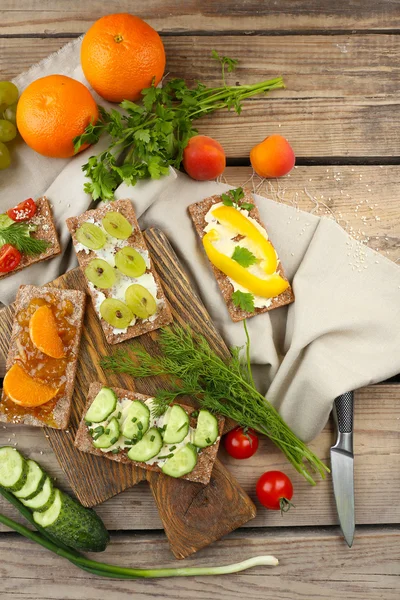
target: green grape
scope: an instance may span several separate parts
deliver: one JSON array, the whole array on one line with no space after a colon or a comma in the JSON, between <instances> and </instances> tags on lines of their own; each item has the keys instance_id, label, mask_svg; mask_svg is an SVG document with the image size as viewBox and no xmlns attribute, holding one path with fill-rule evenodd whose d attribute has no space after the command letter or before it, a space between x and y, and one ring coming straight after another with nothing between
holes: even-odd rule
<instances>
[{"instance_id":1,"label":"green grape","mask_svg":"<svg viewBox=\"0 0 400 600\"><path fill-rule=\"evenodd\" d=\"M0 141L3 142L8 142L14 139L16 136L17 131L15 125L9 121L8 121L4 119L0 119Z\"/></svg>"},{"instance_id":2,"label":"green grape","mask_svg":"<svg viewBox=\"0 0 400 600\"><path fill-rule=\"evenodd\" d=\"M19 93L18 88L12 82L4 81L0 81L0 104L6 104L6 107L16 103L18 99Z\"/></svg>"},{"instance_id":3,"label":"green grape","mask_svg":"<svg viewBox=\"0 0 400 600\"><path fill-rule=\"evenodd\" d=\"M9 167L11 163L11 159L9 151L6 145L2 142L0 142L0 170L5 169Z\"/></svg>"},{"instance_id":4,"label":"green grape","mask_svg":"<svg viewBox=\"0 0 400 600\"><path fill-rule=\"evenodd\" d=\"M3 112L3 117L8 121L16 125L16 117L17 103L5 108ZM0 109L0 113L1 115L1 111Z\"/></svg>"}]
</instances>

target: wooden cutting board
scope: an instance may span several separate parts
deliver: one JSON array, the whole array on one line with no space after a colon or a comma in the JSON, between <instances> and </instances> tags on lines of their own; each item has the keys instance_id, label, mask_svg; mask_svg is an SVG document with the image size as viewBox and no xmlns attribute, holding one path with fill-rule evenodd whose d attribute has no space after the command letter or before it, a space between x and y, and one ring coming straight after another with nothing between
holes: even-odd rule
<instances>
[{"instance_id":1,"label":"wooden cutting board","mask_svg":"<svg viewBox=\"0 0 400 600\"><path fill-rule=\"evenodd\" d=\"M257 514L254 504L235 479L217 459L210 482L207 486L176 479L80 452L74 447L73 442L85 403L90 382L101 381L108 385L137 390L142 393L152 395L165 384L161 378L154 378L134 381L129 375L104 373L99 364L100 357L111 354L130 341L113 346L106 343L100 323L88 298L78 365L70 426L67 432L45 428L45 434L76 494L82 504L86 506L94 506L133 486L143 480L149 481L172 551L177 558L183 558L193 553L247 522ZM228 356L229 352L200 300L193 290L168 240L160 230L150 229L144 232L151 256L163 283L164 290L171 305L175 321L182 324L188 324L207 338L213 349L223 356ZM0 354L6 357L14 312L12 305L0 311ZM78 268L67 273L51 283L55 287L85 290L85 279ZM157 331L142 336L137 340L149 351L157 349Z\"/></svg>"}]
</instances>

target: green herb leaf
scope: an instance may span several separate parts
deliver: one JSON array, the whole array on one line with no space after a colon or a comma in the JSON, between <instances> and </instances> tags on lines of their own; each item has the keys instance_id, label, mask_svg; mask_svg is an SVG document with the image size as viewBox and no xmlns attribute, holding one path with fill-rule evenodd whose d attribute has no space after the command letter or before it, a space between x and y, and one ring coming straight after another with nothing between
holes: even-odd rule
<instances>
[{"instance_id":1,"label":"green herb leaf","mask_svg":"<svg viewBox=\"0 0 400 600\"><path fill-rule=\"evenodd\" d=\"M257 263L257 259L255 255L251 251L244 247L236 246L232 255L232 259L234 260L243 267L246 268L256 263Z\"/></svg>"},{"instance_id":2,"label":"green herb leaf","mask_svg":"<svg viewBox=\"0 0 400 600\"><path fill-rule=\"evenodd\" d=\"M30 236L31 226L25 222L15 222L7 227L0 229L0 246L6 244L10 244L16 248L23 254L30 256L38 255L44 252L51 244L45 240L34 238Z\"/></svg>"},{"instance_id":3,"label":"green herb leaf","mask_svg":"<svg viewBox=\"0 0 400 600\"><path fill-rule=\"evenodd\" d=\"M254 207L254 204L250 203L242 203L240 206L240 208L246 210L250 212Z\"/></svg>"},{"instance_id":4,"label":"green herb leaf","mask_svg":"<svg viewBox=\"0 0 400 600\"><path fill-rule=\"evenodd\" d=\"M237 289L232 295L232 300L235 306L239 307L241 309L246 312L252 313L255 312L254 302L254 298L253 294L249 293L245 293Z\"/></svg>"}]
</instances>

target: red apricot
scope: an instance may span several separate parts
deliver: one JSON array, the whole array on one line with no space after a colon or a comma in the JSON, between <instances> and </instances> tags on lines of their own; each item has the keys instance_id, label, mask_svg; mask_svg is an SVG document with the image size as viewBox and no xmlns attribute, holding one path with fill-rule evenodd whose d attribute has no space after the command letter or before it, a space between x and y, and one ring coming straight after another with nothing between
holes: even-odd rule
<instances>
[{"instance_id":1,"label":"red apricot","mask_svg":"<svg viewBox=\"0 0 400 600\"><path fill-rule=\"evenodd\" d=\"M281 135L275 134L266 138L260 143L252 148L250 155L251 164L255 172L261 177L270 178L280 177L285 175L291 171L295 164L295 155L292 148L287 140Z\"/></svg>"},{"instance_id":2,"label":"red apricot","mask_svg":"<svg viewBox=\"0 0 400 600\"><path fill-rule=\"evenodd\" d=\"M197 135L190 139L183 153L183 165L188 175L192 178L200 181L211 180L221 175L225 168L226 164L226 159L224 150L220 143L210 137L201 135Z\"/></svg>"}]
</instances>

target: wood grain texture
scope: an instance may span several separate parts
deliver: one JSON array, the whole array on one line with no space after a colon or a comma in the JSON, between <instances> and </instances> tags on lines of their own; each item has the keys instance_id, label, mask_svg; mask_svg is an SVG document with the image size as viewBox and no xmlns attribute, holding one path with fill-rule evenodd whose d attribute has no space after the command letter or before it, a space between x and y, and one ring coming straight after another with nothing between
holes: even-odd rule
<instances>
[{"instance_id":1,"label":"wood grain texture","mask_svg":"<svg viewBox=\"0 0 400 600\"><path fill-rule=\"evenodd\" d=\"M213 566L237 562L257 555L272 554L281 561L278 567L258 567L248 571L228 576L125 581L97 578L78 569L66 561L12 534L0 536L2 600L97 600L107 594L120 600L147 600L156 598L205 600L215 597L234 600L250 597L255 600L375 600L398 600L400 593L400 527L375 528L365 527L356 530L355 542L351 551L344 543L337 528L259 531L238 531L211 546L192 559L185 561L184 566ZM176 566L170 559L166 538L161 534L148 532L144 534L115 534L107 550L95 559L125 566L149 567Z\"/></svg>"},{"instance_id":2,"label":"wood grain texture","mask_svg":"<svg viewBox=\"0 0 400 600\"><path fill-rule=\"evenodd\" d=\"M228 157L247 157L252 146L271 133L279 132L290 140L298 157L356 157L399 156L399 140L397 128L392 125L400 116L400 107L397 96L400 83L400 72L397 66L400 59L400 37L396 35L325 36L241 37L164 37L168 61L166 71L171 76L183 77L190 82L199 79L210 85L220 85L220 69L209 53L212 47L221 53L240 58L240 64L235 74L228 77L231 82L252 83L282 74L288 88L271 93L268 97L246 101L241 117L232 112L222 111L198 121L199 132L215 136L225 148ZM8 39L0 39L0 70L4 78L13 76L64 45L66 39Z\"/></svg>"},{"instance_id":3,"label":"wood grain texture","mask_svg":"<svg viewBox=\"0 0 400 600\"><path fill-rule=\"evenodd\" d=\"M80 33L86 30L96 18L114 12L131 12L146 20L159 31L173 33L177 32L188 33L193 31L218 32L235 31L240 34L250 34L256 32L305 31L315 30L323 33L340 30L392 30L400 28L400 17L397 0L385 0L381 2L366 0L362 3L339 0L333 3L328 0L296 0L296 2L277 2L273 0L245 0L226 0L222 3L217 0L149 0L144 3L137 0L94 0L88 6L77 0L43 0L39 3L34 0L2 0L0 14L2 33L13 34L45 33L53 35L59 33Z\"/></svg>"}]
</instances>

